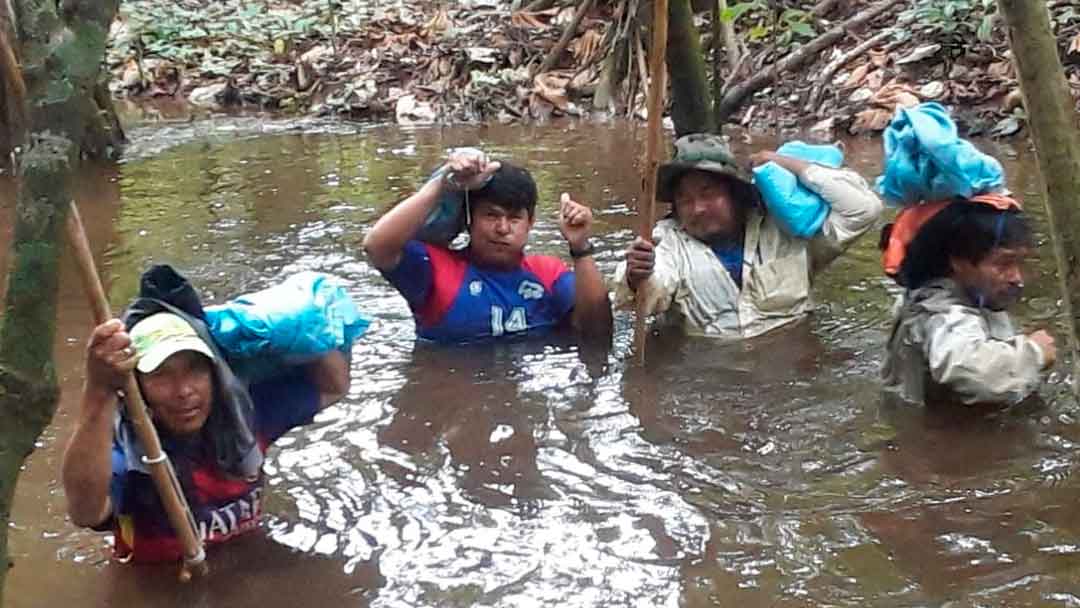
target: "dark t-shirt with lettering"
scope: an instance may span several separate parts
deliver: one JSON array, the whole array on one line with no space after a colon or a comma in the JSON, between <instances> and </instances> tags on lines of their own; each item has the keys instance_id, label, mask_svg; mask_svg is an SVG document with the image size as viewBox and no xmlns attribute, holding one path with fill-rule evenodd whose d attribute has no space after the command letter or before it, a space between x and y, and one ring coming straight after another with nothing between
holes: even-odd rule
<instances>
[{"instance_id":1,"label":"dark t-shirt with lettering","mask_svg":"<svg viewBox=\"0 0 1080 608\"><path fill-rule=\"evenodd\" d=\"M256 528L260 520L263 474L253 480L245 480L226 474L218 468L211 455L205 453L206 442L196 440L188 443L166 442L166 450L175 468L194 516L200 536L207 545L217 544ZM182 548L164 511L150 475L128 469L122 445L114 441L112 458L113 474L110 490L114 513L111 523L115 538L114 554L118 560L142 562L175 561L182 557ZM252 385L250 391L255 408L255 433L260 447L264 453L271 443L294 427L309 423L318 410L320 398L317 388L302 374L297 373Z\"/></svg>"}]
</instances>

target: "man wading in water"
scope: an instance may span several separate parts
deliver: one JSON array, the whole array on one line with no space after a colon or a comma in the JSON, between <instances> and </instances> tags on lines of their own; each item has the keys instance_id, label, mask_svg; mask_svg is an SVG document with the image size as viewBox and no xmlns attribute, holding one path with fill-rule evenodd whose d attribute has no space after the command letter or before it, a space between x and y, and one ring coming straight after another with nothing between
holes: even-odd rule
<instances>
[{"instance_id":1,"label":"man wading in water","mask_svg":"<svg viewBox=\"0 0 1080 608\"><path fill-rule=\"evenodd\" d=\"M441 170L417 192L393 208L374 225L363 241L369 260L406 299L415 317L417 333L422 339L445 343L464 343L546 332L562 326L571 326L580 333L609 340L612 333L611 309L605 285L592 257L593 249L589 240L593 218L591 210L563 193L559 213L559 229L568 244L573 270L556 257L524 254L534 221L538 190L529 172L506 162L491 162L479 151L455 151ZM446 190L465 192L469 247L457 251L415 239Z\"/></svg>"},{"instance_id":2,"label":"man wading in water","mask_svg":"<svg viewBox=\"0 0 1080 608\"><path fill-rule=\"evenodd\" d=\"M811 309L810 290L812 277L870 228L882 210L882 203L856 172L833 168L770 152L760 152L751 157L755 166L772 162L792 173L805 188L817 194L830 207L818 232L810 238L798 238L785 231L765 206L746 172L740 169L727 146L719 136L692 133L677 140L674 159L659 168L657 199L673 203L672 214L655 225L652 242L638 237L626 251L626 262L615 271L616 303L627 306L639 291L645 299L645 314L674 313L688 334L733 339L753 337L805 318Z\"/></svg>"},{"instance_id":3,"label":"man wading in water","mask_svg":"<svg viewBox=\"0 0 1080 608\"><path fill-rule=\"evenodd\" d=\"M925 207L932 214L930 218L923 217L903 255L896 281L908 289L898 306L882 370L886 390L912 403L1016 404L1032 394L1040 384L1040 372L1052 366L1056 358L1055 340L1043 329L1025 335L1016 330L1007 311L1020 297L1023 286L1022 262L1031 254L1031 232L1016 201L1000 194L988 194ZM908 230L898 222L893 232Z\"/></svg>"},{"instance_id":4,"label":"man wading in water","mask_svg":"<svg viewBox=\"0 0 1080 608\"><path fill-rule=\"evenodd\" d=\"M127 319L138 319L128 331L122 321L113 319L93 329L87 347L86 379L77 426L64 454L62 475L70 516L76 525L114 532L117 559L144 562L180 560L182 551L124 419L117 419L118 392L124 385L126 375L134 370L144 398L193 513L200 534L208 544L220 543L257 527L261 510L262 457L269 444L293 427L309 423L316 412L346 395L350 381L346 358L339 350L330 352L286 374L246 387L235 378L202 322L161 305L143 310L129 310ZM254 414L247 421L243 412Z\"/></svg>"}]
</instances>

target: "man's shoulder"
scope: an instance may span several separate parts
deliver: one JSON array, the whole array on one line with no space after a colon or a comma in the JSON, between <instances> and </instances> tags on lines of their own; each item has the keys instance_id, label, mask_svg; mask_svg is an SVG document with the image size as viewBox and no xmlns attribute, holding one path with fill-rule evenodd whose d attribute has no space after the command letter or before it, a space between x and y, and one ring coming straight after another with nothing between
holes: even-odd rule
<instances>
[{"instance_id":1,"label":"man's shoulder","mask_svg":"<svg viewBox=\"0 0 1080 608\"><path fill-rule=\"evenodd\" d=\"M566 263L561 259L557 257L548 255L526 255L522 261L522 269L538 277L549 291L555 282L565 273L570 271Z\"/></svg>"}]
</instances>

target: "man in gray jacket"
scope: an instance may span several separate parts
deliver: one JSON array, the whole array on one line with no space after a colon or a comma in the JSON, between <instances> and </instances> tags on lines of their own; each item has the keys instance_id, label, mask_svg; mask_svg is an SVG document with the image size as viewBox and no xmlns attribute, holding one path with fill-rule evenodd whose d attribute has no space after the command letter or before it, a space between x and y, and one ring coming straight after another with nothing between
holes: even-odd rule
<instances>
[{"instance_id":1,"label":"man in gray jacket","mask_svg":"<svg viewBox=\"0 0 1080 608\"><path fill-rule=\"evenodd\" d=\"M674 313L687 333L734 340L753 337L805 318L811 309L810 292L811 278L871 227L882 211L882 203L859 174L846 169L836 169L770 152L755 153L752 160L756 166L771 161L794 174L801 184L828 202L830 209L819 232L808 240L786 233L764 205L748 175L737 164L724 141L715 135L691 134L677 140L675 158L659 169L657 199L673 203L673 215L657 223L651 241L639 237L631 244L614 277L616 305L629 305L638 291L645 300L645 314Z\"/></svg>"},{"instance_id":2,"label":"man in gray jacket","mask_svg":"<svg viewBox=\"0 0 1080 608\"><path fill-rule=\"evenodd\" d=\"M1026 335L1016 330L1006 310L1019 298L1023 287L1022 262L1031 252L1031 232L1016 204L1000 205L1001 195L989 199L993 204L960 200L948 204L920 227L908 246L896 280L908 289L898 306L883 367L884 388L908 402L1012 405L1025 399L1038 388L1041 371L1052 366L1056 357L1055 339L1042 329Z\"/></svg>"}]
</instances>

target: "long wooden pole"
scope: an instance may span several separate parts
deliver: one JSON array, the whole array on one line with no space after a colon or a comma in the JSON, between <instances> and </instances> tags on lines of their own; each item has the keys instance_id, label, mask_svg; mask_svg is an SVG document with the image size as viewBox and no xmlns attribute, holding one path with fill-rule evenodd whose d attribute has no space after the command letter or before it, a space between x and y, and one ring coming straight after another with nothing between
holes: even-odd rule
<instances>
[{"instance_id":1,"label":"long wooden pole","mask_svg":"<svg viewBox=\"0 0 1080 608\"><path fill-rule=\"evenodd\" d=\"M646 151L643 169L643 195L640 216L639 236L650 241L655 220L657 171L661 152L662 132L662 119L666 89L665 68L668 34L668 0L653 0L652 43L650 47L649 68L650 79L647 95L647 118ZM637 312L635 324L635 338L636 350L642 363L645 359L645 348L647 333L645 298L640 290L637 297Z\"/></svg>"},{"instance_id":2,"label":"long wooden pole","mask_svg":"<svg viewBox=\"0 0 1080 608\"><path fill-rule=\"evenodd\" d=\"M180 573L180 580L185 582L191 579L193 572L204 575L208 572L204 550L193 515L178 482L175 471L163 449L139 389L134 373L129 372L123 393L123 401L137 438L145 453L143 461L147 466L173 529L177 534L185 553ZM94 262L87 237L76 205L72 201L66 224L69 241L74 252L78 268L96 324L101 324L111 318L108 302Z\"/></svg>"}]
</instances>

